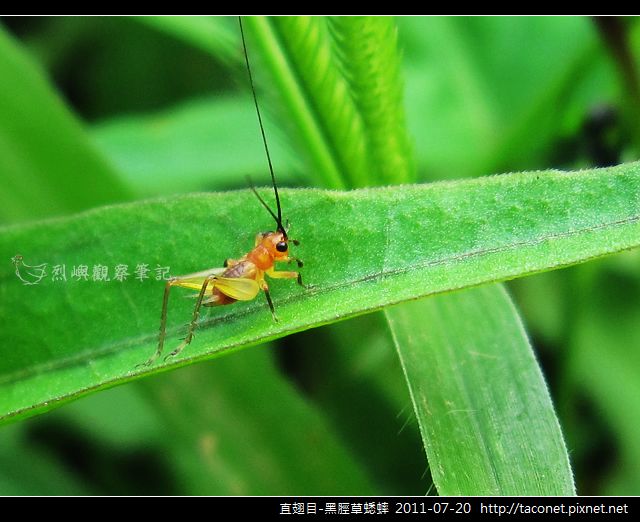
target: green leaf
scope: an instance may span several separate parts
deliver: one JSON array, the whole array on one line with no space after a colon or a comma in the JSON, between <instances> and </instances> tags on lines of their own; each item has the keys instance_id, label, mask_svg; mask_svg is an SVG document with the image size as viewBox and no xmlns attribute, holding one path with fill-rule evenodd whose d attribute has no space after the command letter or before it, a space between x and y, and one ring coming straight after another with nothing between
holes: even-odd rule
<instances>
[{"instance_id":1,"label":"green leaf","mask_svg":"<svg viewBox=\"0 0 640 522\"><path fill-rule=\"evenodd\" d=\"M329 22L342 72L350 86L350 93L362 118L368 146L361 153L368 157L369 170L366 174L367 185L379 185L409 182L415 180L415 169L413 163L413 152L407 132L403 102L403 84L400 71L400 56L397 43L397 27L392 17L357 16L341 17L330 17Z\"/></svg>"},{"instance_id":2,"label":"green leaf","mask_svg":"<svg viewBox=\"0 0 640 522\"><path fill-rule=\"evenodd\" d=\"M304 146L303 152L314 166L311 170L325 186L334 187L371 185L373 180L380 184L410 181L413 177L412 153L405 127L396 28L393 19L388 17L335 18L328 27L326 19L310 17L293 17L279 18L245 17L245 24L256 37L250 41L249 57L252 61L261 55L282 98L288 120L295 129L291 135ZM150 24L183 40L206 50L213 56L228 54L226 50L217 49L200 35L202 27L211 24L209 20L193 20L188 17L140 17L136 19ZM231 39L225 34L223 42ZM193 132L188 128L187 136Z\"/></svg>"},{"instance_id":3,"label":"green leaf","mask_svg":"<svg viewBox=\"0 0 640 522\"><path fill-rule=\"evenodd\" d=\"M408 389L385 314L380 312L357 317L321 328L299 333L286 339L286 350L282 354L287 370L307 397L315 402L331 420L334 427L383 494L392 495L422 495L432 487L422 442L412 408ZM389 451L378 451L385 446Z\"/></svg>"},{"instance_id":4,"label":"green leaf","mask_svg":"<svg viewBox=\"0 0 640 522\"><path fill-rule=\"evenodd\" d=\"M592 107L616 103L619 99L613 70L588 18L583 17L398 17L399 34L405 57L407 122L412 135L421 146L416 148L418 162L428 180L483 175L495 171L535 168L548 163L543 156L563 138L577 136Z\"/></svg>"},{"instance_id":5,"label":"green leaf","mask_svg":"<svg viewBox=\"0 0 640 522\"><path fill-rule=\"evenodd\" d=\"M0 221L9 222L68 214L100 205L129 199L129 192L119 180L116 173L86 137L80 125L52 90L42 73L25 52L0 28L0 149Z\"/></svg>"},{"instance_id":6,"label":"green leaf","mask_svg":"<svg viewBox=\"0 0 640 522\"><path fill-rule=\"evenodd\" d=\"M238 62L240 57L237 46L238 40L237 31L232 31L221 17L189 16L137 16L133 19L179 39L215 56L229 63Z\"/></svg>"},{"instance_id":7,"label":"green leaf","mask_svg":"<svg viewBox=\"0 0 640 522\"><path fill-rule=\"evenodd\" d=\"M0 494L207 495L251 495L372 494L376 492L319 408L305 400L276 367L274 346L265 346L243 351L233 356L167 373L91 396L46 415L4 427L0 432ZM32 466L23 466L28 459L35 459Z\"/></svg>"},{"instance_id":8,"label":"green leaf","mask_svg":"<svg viewBox=\"0 0 640 522\"><path fill-rule=\"evenodd\" d=\"M294 130L292 134L302 146L312 166L309 170L320 185L333 188L365 185L370 168L367 157L363 152L366 146L364 124L350 95L348 83L338 71L337 62L332 50L326 21L318 17L245 17L245 22L254 37L250 41L250 54L256 50L261 55L286 109L286 116Z\"/></svg>"},{"instance_id":9,"label":"green leaf","mask_svg":"<svg viewBox=\"0 0 640 522\"><path fill-rule=\"evenodd\" d=\"M305 400L277 368L275 346L266 345L243 351L230 357L169 372L90 396L45 415L3 427L0 431L0 494L203 495L246 495L378 494L329 422L320 408ZM34 459L32 466L23 465L30 459Z\"/></svg>"},{"instance_id":10,"label":"green leaf","mask_svg":"<svg viewBox=\"0 0 640 522\"><path fill-rule=\"evenodd\" d=\"M568 456L547 388L515 309L501 286L487 286L468 292L461 292L391 308L386 311L406 375L429 461L432 476L440 494L448 495L575 495ZM422 330L414 328L417 321L430 325Z\"/></svg>"},{"instance_id":11,"label":"green leaf","mask_svg":"<svg viewBox=\"0 0 640 522\"><path fill-rule=\"evenodd\" d=\"M573 316L569 338L569 346L566 380L593 401L598 416L616 435L617 455L612 455L611 459L617 459L619 463L609 462L613 474L628 475L627 483L622 482L606 493L620 495L635 494L640 483L635 463L640 462L640 441L637 435L640 428L640 373L640 306L638 299L640 288L639 251L634 252L572 270L575 281L570 303Z\"/></svg>"},{"instance_id":12,"label":"green leaf","mask_svg":"<svg viewBox=\"0 0 640 522\"><path fill-rule=\"evenodd\" d=\"M98 494L71 470L61 466L51 454L36 445L27 436L25 423L21 423L10 426L4 426L0 432L0 495L6 496L17 495L87 495Z\"/></svg>"},{"instance_id":13,"label":"green leaf","mask_svg":"<svg viewBox=\"0 0 640 522\"><path fill-rule=\"evenodd\" d=\"M110 158L137 193L149 196L164 195L216 188L245 187L247 174L257 183L271 183L258 129L255 111L247 94L241 97L218 98L193 101L151 115L116 118L96 125L91 130L92 136L106 156ZM292 159L279 140L270 140L271 155L277 159L278 184L282 186L292 181ZM271 127L265 114L266 125Z\"/></svg>"},{"instance_id":14,"label":"green leaf","mask_svg":"<svg viewBox=\"0 0 640 522\"><path fill-rule=\"evenodd\" d=\"M199 330L200 335L179 360L170 360L156 367L174 366L418 297L555 268L640 245L640 163L607 169L566 173L555 171L514 174L453 183L360 190L346 193L315 190L282 191L284 214L294 225L291 234L302 242L296 253L306 262L303 272L309 288L305 290L288 281L273 281L272 292L281 322L274 323L262 299L214 310ZM98 209L75 217L0 230L0 259L5 259L0 298L1 345L8 347L0 363L0 413L12 417L33 413L79 394L133 379L150 370L134 369L154 351L163 284L153 280L155 266L169 266L173 276L221 265L225 257L238 257L248 250L255 230L264 230L270 221L249 191L232 193L188 196ZM20 252L28 265L66 266L67 283L49 279L26 287L16 276L10 259ZM185 324L193 302L174 295L171 301L169 343L176 342L175 323ZM76 281L70 272L78 265L110 267L111 282ZM116 264L126 265L130 276L124 283L113 279ZM151 280L137 281L134 276L137 265L149 265ZM20 273L27 280L38 274Z\"/></svg>"}]
</instances>

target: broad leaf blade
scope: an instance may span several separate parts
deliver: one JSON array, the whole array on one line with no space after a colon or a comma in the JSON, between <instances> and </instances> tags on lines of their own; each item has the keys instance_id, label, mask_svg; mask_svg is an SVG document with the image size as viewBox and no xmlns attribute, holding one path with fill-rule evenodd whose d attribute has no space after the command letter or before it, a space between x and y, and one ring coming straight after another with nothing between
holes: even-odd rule
<instances>
[{"instance_id":1,"label":"broad leaf blade","mask_svg":"<svg viewBox=\"0 0 640 522\"><path fill-rule=\"evenodd\" d=\"M305 290L288 281L274 281L271 288L281 322L273 323L263 299L212 310L195 341L179 360L169 360L164 366L176 365L370 311L405 300L564 266L640 245L640 164L629 164L614 168L573 173L549 172L515 174L453 183L360 190L346 193L314 190L282 191L284 213L294 224L290 234L302 242L296 253L306 262L303 272L309 288ZM263 210L248 191L232 193L188 196L99 209L75 217L0 230L0 259L4 259L0 300L1 344L7 348L0 363L1 374L0 412L11 417L51 405L51 401L136 378L145 371L133 369L150 355L155 343L163 283L153 280L155 265L169 266L173 275L219 266L226 257L238 257L248 250L254 233L270 225ZM66 265L68 282L46 280L27 287L17 278L9 259L19 252L29 264ZM176 295L171 299L170 346L189 316L192 302ZM77 281L71 276L72 266L110 266L110 282ZM130 277L124 282L113 280L115 265L126 264ZM135 280L136 267L147 264L151 280Z\"/></svg>"},{"instance_id":2,"label":"broad leaf blade","mask_svg":"<svg viewBox=\"0 0 640 522\"><path fill-rule=\"evenodd\" d=\"M503 289L495 285L406 304L386 310L404 368L429 461L432 476L439 492L444 495L569 495L575 493L567 452L548 391L514 307ZM414 328L417 320L429 327L421 329Z\"/></svg>"}]
</instances>

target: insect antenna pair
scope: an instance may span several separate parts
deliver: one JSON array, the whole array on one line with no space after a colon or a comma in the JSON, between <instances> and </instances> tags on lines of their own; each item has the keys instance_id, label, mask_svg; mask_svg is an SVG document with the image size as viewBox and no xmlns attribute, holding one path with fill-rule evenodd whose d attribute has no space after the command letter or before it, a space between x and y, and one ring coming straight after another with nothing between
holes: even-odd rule
<instances>
[{"instance_id":1,"label":"insect antenna pair","mask_svg":"<svg viewBox=\"0 0 640 522\"><path fill-rule=\"evenodd\" d=\"M242 18L238 17L246 67L273 186L277 213L273 211L250 181L250 188L276 222L276 230L257 234L255 239L254 248L239 259L227 259L222 267L170 278L165 284L157 349L151 357L144 365L148 366L155 362L162 354L166 337L166 326L170 289L176 286L197 291L196 301L190 322L187 327L186 335L180 344L166 358L176 356L192 341L202 306L216 306L227 305L240 301L253 300L262 289L265 295L274 320L278 320L265 276L276 279L296 279L298 284L303 286L301 274L296 271L280 271L275 268L276 262L296 262L300 268L304 264L297 258L289 255L289 242L297 246L299 241L288 239L287 228L283 225L281 203L251 70L246 44Z\"/></svg>"}]
</instances>

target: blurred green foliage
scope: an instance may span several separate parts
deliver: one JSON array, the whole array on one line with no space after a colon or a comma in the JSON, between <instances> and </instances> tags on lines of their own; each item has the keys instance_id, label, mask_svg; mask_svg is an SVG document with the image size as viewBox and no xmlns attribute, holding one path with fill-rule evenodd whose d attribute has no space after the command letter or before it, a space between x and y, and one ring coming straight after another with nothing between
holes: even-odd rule
<instances>
[{"instance_id":1,"label":"blurred green foliage","mask_svg":"<svg viewBox=\"0 0 640 522\"><path fill-rule=\"evenodd\" d=\"M397 358L377 336L379 317L367 316L330 328L288 337L276 349L256 348L97 394L40 417L0 428L0 494L256 494L349 493L422 494L431 489L422 446ZM5 223L65 214L107 203L189 191L245 187L244 175L266 182L268 173L242 66L234 19L60 18L3 18L0 36L0 75L15 71L9 82L24 81L24 99L0 98L0 219ZM400 18L398 22L405 109L420 182L529 169L603 166L639 158L638 119L639 102L632 86L640 61L640 24L629 18L606 30L618 34L633 60L621 61L602 36L605 30L588 18ZM640 256L637 251L573 268L519 280L510 286L551 390L568 445L579 494L639 494L640 488ZM277 87L258 74L268 134L281 184L312 184L319 179L307 159L288 145L286 116L279 108ZM338 329L361 332L370 342L348 343ZM11 145L18 133L34 137L27 149ZM34 70L14 73L24 54Z\"/></svg>"}]
</instances>

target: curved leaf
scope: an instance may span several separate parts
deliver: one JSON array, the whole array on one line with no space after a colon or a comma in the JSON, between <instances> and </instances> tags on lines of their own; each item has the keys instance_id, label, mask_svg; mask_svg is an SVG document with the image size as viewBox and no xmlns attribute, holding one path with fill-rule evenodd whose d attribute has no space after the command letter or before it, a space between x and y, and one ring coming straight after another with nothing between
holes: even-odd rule
<instances>
[{"instance_id":1,"label":"curved leaf","mask_svg":"<svg viewBox=\"0 0 640 522\"><path fill-rule=\"evenodd\" d=\"M255 109L248 103L248 97L208 98L188 102L151 115L116 118L96 125L92 128L92 137L137 191L147 197L182 193L201 190L244 187L246 174L256 183L270 183L270 178L256 125ZM277 171L278 183L283 186L292 181L293 162L287 149L276 139L269 144L273 156L278 158ZM266 125L271 124L265 114Z\"/></svg>"},{"instance_id":2,"label":"curved leaf","mask_svg":"<svg viewBox=\"0 0 640 522\"><path fill-rule=\"evenodd\" d=\"M607 169L566 173L554 171L504 175L460 182L339 192L312 190L282 191L284 213L294 224L291 234L302 242L296 253L306 262L303 272L309 288L303 289L288 281L274 281L271 286L280 321L274 324L262 299L210 311L194 343L178 358L157 366L166 368L366 312L410 299L563 266L640 245L640 163ZM250 193L246 192L188 196L98 209L75 217L0 230L0 259L5 259L0 290L1 345L6 348L0 363L0 412L5 416L23 415L51 407L52 403L157 370L136 368L154 349L163 284L152 280L155 266L169 266L173 275L219 266L226 257L237 257L247 251L256 230L264 230L269 221ZM42 280L39 284L23 285L9 260L19 252L30 265L66 266L67 281ZM176 341L176 324L182 325L189 319L191 302L174 295L171 301L169 346ZM77 281L71 276L72 266L110 266L111 281ZM125 265L131 276L122 282L113 279L116 264ZM147 264L151 279L135 280L135 268Z\"/></svg>"},{"instance_id":3,"label":"curved leaf","mask_svg":"<svg viewBox=\"0 0 640 522\"><path fill-rule=\"evenodd\" d=\"M427 453L433 479L441 495L573 495L575 491L568 455L549 393L514 306L500 284L392 307L386 312L398 347ZM419 323L428 324L428 328L414 328ZM447 432L453 440L444 436Z\"/></svg>"},{"instance_id":4,"label":"curved leaf","mask_svg":"<svg viewBox=\"0 0 640 522\"><path fill-rule=\"evenodd\" d=\"M406 127L403 100L403 85L401 73L401 59L397 43L397 27L393 18L386 16L335 16L330 18L329 25L334 36L334 43L343 73L350 87L350 91L363 122L368 146L361 153L369 157L370 170L366 174L367 185L375 185L405 183L415 180L415 168L413 162L413 153Z\"/></svg>"},{"instance_id":5,"label":"curved leaf","mask_svg":"<svg viewBox=\"0 0 640 522\"><path fill-rule=\"evenodd\" d=\"M234 64L240 61L240 56L237 45L238 41L237 31L231 30L225 20L220 17L206 16L170 16L146 15L133 17L132 19L147 25L192 45L212 55L225 62Z\"/></svg>"},{"instance_id":6,"label":"curved leaf","mask_svg":"<svg viewBox=\"0 0 640 522\"><path fill-rule=\"evenodd\" d=\"M313 167L309 169L322 185L333 188L343 188L348 185L365 186L369 168L368 159L363 153L366 143L362 120L349 94L349 88L345 80L339 73L330 43L326 21L316 17L248 17L244 20L254 36L255 50L259 51L283 100L287 118L295 129L292 135L302 143Z\"/></svg>"}]
</instances>

